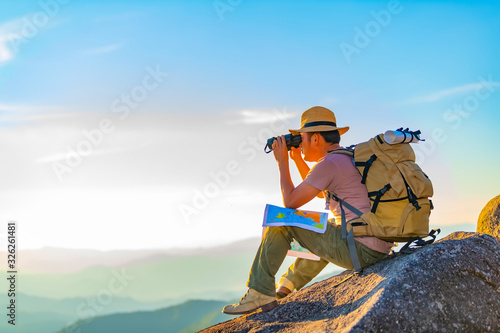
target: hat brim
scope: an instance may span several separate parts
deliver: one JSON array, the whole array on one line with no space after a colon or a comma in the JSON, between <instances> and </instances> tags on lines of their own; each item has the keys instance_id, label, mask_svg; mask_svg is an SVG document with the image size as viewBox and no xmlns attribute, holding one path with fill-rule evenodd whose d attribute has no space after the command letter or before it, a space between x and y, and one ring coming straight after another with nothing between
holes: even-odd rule
<instances>
[{"instance_id":1,"label":"hat brim","mask_svg":"<svg viewBox=\"0 0 500 333\"><path fill-rule=\"evenodd\" d=\"M337 127L325 125L320 125L322 126L313 126L305 128L299 129L289 129L289 132L294 135L298 135L303 132L321 132L338 130L340 135L344 134L345 133L349 130L349 126L339 128Z\"/></svg>"}]
</instances>

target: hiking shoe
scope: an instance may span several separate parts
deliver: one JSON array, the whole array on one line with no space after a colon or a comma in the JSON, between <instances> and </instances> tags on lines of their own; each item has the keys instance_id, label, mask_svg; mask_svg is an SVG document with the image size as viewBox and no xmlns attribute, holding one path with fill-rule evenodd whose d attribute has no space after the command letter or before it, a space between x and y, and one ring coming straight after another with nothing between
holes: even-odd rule
<instances>
[{"instance_id":1,"label":"hiking shoe","mask_svg":"<svg viewBox=\"0 0 500 333\"><path fill-rule=\"evenodd\" d=\"M236 315L247 314L255 311L261 308L263 312L269 311L278 305L276 298L262 294L253 289L249 288L247 292L240 300L238 304L227 305L223 308L222 312L226 314L232 315Z\"/></svg>"},{"instance_id":2,"label":"hiking shoe","mask_svg":"<svg viewBox=\"0 0 500 333\"><path fill-rule=\"evenodd\" d=\"M290 294L295 288L292 282L287 279L283 277L280 282L279 286L277 289L277 299L281 299L284 298Z\"/></svg>"},{"instance_id":3,"label":"hiking shoe","mask_svg":"<svg viewBox=\"0 0 500 333\"><path fill-rule=\"evenodd\" d=\"M292 291L289 289L283 286L282 286L278 288L277 293L277 298L278 300L284 298L289 295Z\"/></svg>"}]
</instances>

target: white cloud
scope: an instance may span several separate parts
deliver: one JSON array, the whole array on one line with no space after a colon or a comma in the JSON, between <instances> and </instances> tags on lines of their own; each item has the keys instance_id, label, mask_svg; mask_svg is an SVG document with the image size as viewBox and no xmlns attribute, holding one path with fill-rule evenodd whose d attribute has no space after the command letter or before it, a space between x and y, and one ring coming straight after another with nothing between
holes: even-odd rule
<instances>
[{"instance_id":1,"label":"white cloud","mask_svg":"<svg viewBox=\"0 0 500 333\"><path fill-rule=\"evenodd\" d=\"M0 111L5 111L14 113L33 114L37 113L40 114L42 113L46 115L51 115L55 112L59 112L68 111L68 108L63 106L45 105L38 105L16 104L0 104Z\"/></svg>"},{"instance_id":2,"label":"white cloud","mask_svg":"<svg viewBox=\"0 0 500 333\"><path fill-rule=\"evenodd\" d=\"M4 104L0 103L0 123L15 123L19 124L36 121L40 121L61 118L66 118L74 116L74 112L69 111L78 111L72 107L52 105L37 105L15 104Z\"/></svg>"},{"instance_id":3,"label":"white cloud","mask_svg":"<svg viewBox=\"0 0 500 333\"><path fill-rule=\"evenodd\" d=\"M135 150L139 150L150 145L148 144L140 144L142 145L116 147L111 149L94 149L89 156L90 157L100 156L118 153L124 153ZM38 164L43 163L61 162L69 158L79 156L75 151L67 151L65 152L60 152L40 157L34 161Z\"/></svg>"},{"instance_id":4,"label":"white cloud","mask_svg":"<svg viewBox=\"0 0 500 333\"><path fill-rule=\"evenodd\" d=\"M484 86L484 82L478 82L455 87L442 90L436 92L421 96L416 97L403 101L402 104L409 104L422 103L433 102L455 95L471 93ZM496 86L500 86L500 82L492 82L488 84Z\"/></svg>"},{"instance_id":5,"label":"white cloud","mask_svg":"<svg viewBox=\"0 0 500 333\"><path fill-rule=\"evenodd\" d=\"M46 11L42 5L41 10L34 13L30 13L18 18L7 21L0 24L0 64L13 59L19 51L18 49L21 44L25 44L32 38L36 37L42 29L53 27L58 24L54 19L54 18L58 11L52 12Z\"/></svg>"},{"instance_id":6,"label":"white cloud","mask_svg":"<svg viewBox=\"0 0 500 333\"><path fill-rule=\"evenodd\" d=\"M237 112L237 119L228 120L228 123L233 124L241 123L246 124L253 124L251 125L260 124L268 124L274 121L283 121L297 117L300 114L297 112L289 112L284 109L281 110L275 109L271 110L242 110Z\"/></svg>"},{"instance_id":7,"label":"white cloud","mask_svg":"<svg viewBox=\"0 0 500 333\"><path fill-rule=\"evenodd\" d=\"M209 172L223 170L229 161L236 160L243 165L250 159L254 165L258 159L273 160L263 153L264 142L271 134L259 132L262 126L229 126L223 121L224 115L173 115L158 113L135 113L124 119L113 113L84 112L50 113L33 113L40 107L0 105L0 110L8 108L9 112L0 113L0 122L20 124L23 126L5 126L0 133L0 150L17 158L9 164L0 166L0 174L15 174L15 176L6 180L8 187L42 187L48 184L58 184L58 179L51 166L51 162L65 161L68 156L68 151L86 151L91 148L91 153L81 153L83 162L69 174L64 174L64 180L71 184L96 185L103 186L101 179L110 186L120 185L126 179L138 184L156 182L180 183L191 186L210 181ZM100 123L105 119L110 119L112 129L110 133L99 132ZM30 177L21 177L26 171ZM276 123L283 128L286 124ZM182 162L182 169L177 164Z\"/></svg>"},{"instance_id":8,"label":"white cloud","mask_svg":"<svg viewBox=\"0 0 500 333\"><path fill-rule=\"evenodd\" d=\"M6 44L7 44L5 40L2 39L2 36L0 36L0 63L3 62L5 62L13 58L13 54L12 52Z\"/></svg>"},{"instance_id":9,"label":"white cloud","mask_svg":"<svg viewBox=\"0 0 500 333\"><path fill-rule=\"evenodd\" d=\"M229 126L222 120L228 118L228 114L196 115L191 114L133 113L125 121L110 113L94 113L72 112L70 117L60 117L49 114L40 114L40 121L29 123L22 127L7 128L0 131L0 150L10 163L0 164L0 200L5 208L0 212L0 221L17 220L23 222L27 231L22 247L30 248L43 246L80 247L91 246L98 249L129 248L205 245L260 235L263 210L266 203L281 205L277 167L274 157L263 153L263 144L272 128L263 122L270 119L264 111L247 112L239 111L233 118L250 125ZM94 131L104 117L111 119L115 129L98 140L91 156L84 156L83 162L64 176L64 183L59 182L50 163L67 157L67 146L77 149L79 142L87 140L84 131ZM180 205L190 205L200 210L188 223L182 222ZM146 230L154 230L154 235L131 244L127 241L136 235L138 225ZM303 209L321 210L324 203L319 198ZM209 203L201 208L195 204L200 192L208 198ZM452 223L458 216L454 213L439 219L440 224ZM229 162L238 164L238 172L227 177ZM294 183L299 184L301 175L291 166ZM32 111L27 105L9 109ZM283 112L280 117L287 119L294 114ZM467 220L461 211L460 221ZM55 237L63 233L70 237ZM99 229L99 237L92 237ZM219 184L214 195L214 184ZM94 239L89 246L88 239Z\"/></svg>"},{"instance_id":10,"label":"white cloud","mask_svg":"<svg viewBox=\"0 0 500 333\"><path fill-rule=\"evenodd\" d=\"M91 49L85 51L85 54L94 55L104 54L112 52L122 47L124 45L120 43L114 43L116 44L111 44L95 48Z\"/></svg>"},{"instance_id":11,"label":"white cloud","mask_svg":"<svg viewBox=\"0 0 500 333\"><path fill-rule=\"evenodd\" d=\"M20 32L24 19L20 18L9 21L0 24L0 63L9 61L15 57L15 53L10 44L18 40L23 38Z\"/></svg>"}]
</instances>

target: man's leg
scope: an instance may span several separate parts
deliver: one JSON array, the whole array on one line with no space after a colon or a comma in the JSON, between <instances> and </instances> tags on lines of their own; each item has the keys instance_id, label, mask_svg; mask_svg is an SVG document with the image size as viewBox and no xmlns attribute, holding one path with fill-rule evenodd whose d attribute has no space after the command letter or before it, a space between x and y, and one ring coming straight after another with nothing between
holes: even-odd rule
<instances>
[{"instance_id":1,"label":"man's leg","mask_svg":"<svg viewBox=\"0 0 500 333\"><path fill-rule=\"evenodd\" d=\"M282 276L282 280L286 279L293 284L295 290L299 290L303 287L318 275L326 266L329 262L325 259L321 259L318 261L300 258L297 258L293 264L289 267L287 272Z\"/></svg>"},{"instance_id":2,"label":"man's leg","mask_svg":"<svg viewBox=\"0 0 500 333\"><path fill-rule=\"evenodd\" d=\"M346 240L341 237L340 226L335 226L328 224L326 231L322 234L296 227L271 227L267 228L256 255L249 276L247 285L250 289L246 296L241 299L239 304L228 305L222 311L229 314L236 314L247 313L260 308L268 310L277 305L275 287L275 275L285 258L288 250L291 248L290 244L294 238L302 246L324 259L338 266L348 269L353 269L348 247ZM362 268L384 258L385 254L377 254L357 241L356 247Z\"/></svg>"},{"instance_id":3,"label":"man's leg","mask_svg":"<svg viewBox=\"0 0 500 333\"><path fill-rule=\"evenodd\" d=\"M319 274L329 262L322 258L318 261L309 260L301 258L297 258L295 262L289 267L287 272L283 275L279 282L279 286L282 286L285 282L287 288L293 293L293 289L299 290L302 288ZM329 219L327 223L333 223L336 219Z\"/></svg>"},{"instance_id":4,"label":"man's leg","mask_svg":"<svg viewBox=\"0 0 500 333\"><path fill-rule=\"evenodd\" d=\"M352 269L352 265L346 240L341 238L340 233L340 228L328 223L327 230L322 234L297 227L268 227L264 235L254 260L249 276L247 286L265 295L272 296L276 296L275 285L275 275L286 257L287 251L291 248L290 244L294 238L298 243L323 259L320 263L322 270L328 261L345 268ZM317 265L315 271L310 274L315 276L321 271ZM296 285L303 287L302 283L310 277L306 277L300 282ZM309 275L305 271L304 275Z\"/></svg>"},{"instance_id":5,"label":"man's leg","mask_svg":"<svg viewBox=\"0 0 500 333\"><path fill-rule=\"evenodd\" d=\"M270 296L276 296L275 287L275 276L285 258L288 251L291 247L290 244L293 240L289 232L287 227L268 227L265 232L251 268L248 281L247 286L263 294Z\"/></svg>"},{"instance_id":6,"label":"man's leg","mask_svg":"<svg viewBox=\"0 0 500 333\"><path fill-rule=\"evenodd\" d=\"M298 242L301 246L306 248L323 259L340 267L347 269L353 269L349 249L347 244L347 240L342 238L340 226L328 224L326 231L322 234L296 227L286 227L290 236ZM366 267L386 257L388 254L379 253L358 242L355 242L356 250L360 261L361 267Z\"/></svg>"},{"instance_id":7,"label":"man's leg","mask_svg":"<svg viewBox=\"0 0 500 333\"><path fill-rule=\"evenodd\" d=\"M276 300L275 283L275 276L286 256L287 252L291 247L292 238L286 227L268 227L263 237L252 266L247 284L249 288L248 292L242 297L238 304L226 305L222 311L227 314L238 315L252 312L258 309L262 309L263 311L267 311L278 305Z\"/></svg>"}]
</instances>

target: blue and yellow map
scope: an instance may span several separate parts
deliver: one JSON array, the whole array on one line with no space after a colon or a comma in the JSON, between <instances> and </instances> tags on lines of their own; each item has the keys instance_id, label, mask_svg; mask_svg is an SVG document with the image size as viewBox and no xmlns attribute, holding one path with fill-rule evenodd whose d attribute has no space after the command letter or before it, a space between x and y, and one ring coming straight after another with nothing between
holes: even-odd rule
<instances>
[{"instance_id":1,"label":"blue and yellow map","mask_svg":"<svg viewBox=\"0 0 500 333\"><path fill-rule=\"evenodd\" d=\"M281 226L294 226L320 233L324 233L325 232L328 219L328 213L317 212L313 211L299 210L281 207L267 204L265 210L263 224L264 227Z\"/></svg>"}]
</instances>

